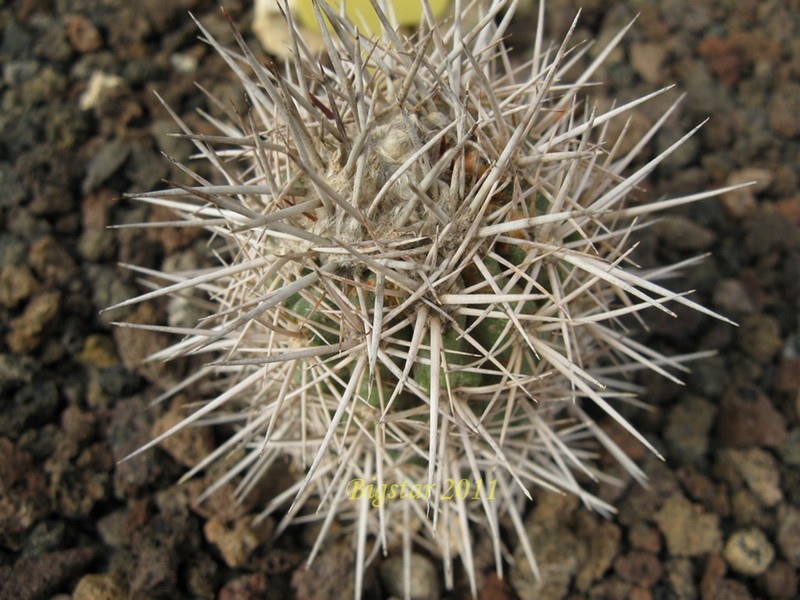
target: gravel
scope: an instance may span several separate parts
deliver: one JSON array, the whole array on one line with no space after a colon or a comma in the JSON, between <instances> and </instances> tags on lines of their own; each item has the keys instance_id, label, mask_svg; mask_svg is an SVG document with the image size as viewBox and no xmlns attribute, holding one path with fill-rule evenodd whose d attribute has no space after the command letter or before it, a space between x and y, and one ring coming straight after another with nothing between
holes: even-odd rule
<instances>
[{"instance_id":1,"label":"gravel","mask_svg":"<svg viewBox=\"0 0 800 600\"><path fill-rule=\"evenodd\" d=\"M133 4L117 0L22 0L0 5L0 323L0 597L20 599L352 598L352 548L330 543L306 569L312 526L288 531L270 545L273 521L252 525L264 498L237 509L227 497L196 504L193 495L202 485L176 486L175 482L217 439L200 430L168 447L123 460L172 421L185 398L169 406L149 406L154 397L197 365L142 363L143 358L166 343L162 334L110 328L110 321L190 323L197 315L191 305L163 302L99 313L143 289L135 275L116 266L120 261L155 269L168 264L203 268L208 257L203 236L187 230L107 230L108 225L169 217L121 198L183 176L161 153L186 161L192 144L168 134L178 130L152 92L157 91L185 121L196 124L195 108L220 114L192 84L196 80L245 111L246 105L217 59L198 40L188 10L221 37L231 37L215 0L146 0ZM631 419L666 456L666 464L622 439L651 480L648 489L622 478L622 488L599 484L597 493L620 508L609 521L589 514L575 501L536 490L524 522L546 581L533 579L520 545L511 545L503 581L479 559L488 546L484 532L476 532L475 550L481 598L796 598L800 565L800 322L800 103L800 12L792 2L692 0L604 2L585 0L577 38L608 38L638 13L640 17L597 78L611 82L591 92L598 102L632 97L672 83L688 95L643 158L710 115L699 135L643 182L647 195L679 194L746 181L757 184L697 205L677 208L650 230L635 233L640 244L634 259L647 268L709 252L702 266L686 269L685 289L697 290L691 297L739 322L738 329L697 315L676 320L656 314L641 340L669 353L714 349L716 356L693 363L683 387L648 376L640 377L655 410L631 413ZM456 591L438 594L444 577L440 559L414 545L414 598L462 599L470 592L459 566L455 569ZM379 552L367 572L366 597L400 597L397 548L385 559ZM556 38L568 29L580 0L550 0L548 33ZM530 45L534 10L525 8L511 26L514 47ZM633 112L630 128L644 132L666 109L660 100ZM225 7L249 38L250 3L232 0Z\"/></svg>"}]
</instances>

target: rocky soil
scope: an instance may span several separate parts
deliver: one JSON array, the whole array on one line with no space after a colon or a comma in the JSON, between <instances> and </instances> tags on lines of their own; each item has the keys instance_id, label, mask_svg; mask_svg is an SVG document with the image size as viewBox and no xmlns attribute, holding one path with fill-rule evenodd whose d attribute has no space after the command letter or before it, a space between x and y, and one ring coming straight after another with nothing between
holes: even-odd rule
<instances>
[{"instance_id":1,"label":"rocky soil","mask_svg":"<svg viewBox=\"0 0 800 600\"><path fill-rule=\"evenodd\" d=\"M174 483L215 441L215 432L197 430L127 462L118 462L178 418L183 396L166 406L149 406L161 390L194 368L186 364L141 364L142 358L165 343L161 336L110 327L113 320L156 322L184 318L187 306L159 304L101 314L100 310L143 289L135 274L118 267L119 262L154 268L189 267L207 261L203 236L183 230L107 229L111 225L165 219L164 213L120 198L123 194L151 189L183 176L170 160L187 161L191 147L167 134L177 129L154 92L187 121L201 128L198 107L216 113L194 81L237 107L243 100L218 58L197 40L189 9L223 41L232 37L215 3L207 0L13 0L0 6L0 358L0 599L266 598L337 599L352 596L350 550L330 546L307 571L308 532L296 529L269 546L273 522L251 523L257 502L236 507L227 488L201 504L196 499L206 482ZM668 459L664 464L616 430L612 432L649 474L651 485L600 489L620 510L612 521L588 513L572 499L538 494L526 520L546 580L537 583L520 560L508 565L503 581L493 573L487 540L476 540L482 599L645 598L704 599L797 598L800 563L800 230L800 4L795 0L623 0L616 2L586 1L576 39L608 39L639 12L638 21L598 77L609 82L595 93L599 101L627 99L674 82L678 90L634 113L631 127L645 131L679 92L687 93L681 108L645 154L666 146L709 115L711 121L648 181L646 194L660 196L755 180L755 186L672 213L640 237L639 263L652 266L710 252L703 265L687 271L684 284L699 300L740 323L738 329L692 313L673 321L654 314L648 342L676 353L715 349L717 356L696 362L683 387L655 377L643 377L652 411L631 416ZM440 564L420 550L414 557L415 598L463 598L466 590L439 591ZM379 599L397 591L398 557L389 557L370 568L370 591ZM549 32L555 37L568 29L577 1L548 2ZM534 13L527 11L515 19L513 45L523 49L530 41ZM245 0L229 0L225 6L245 33L253 11ZM509 548L509 559L519 558L520 549Z\"/></svg>"}]
</instances>

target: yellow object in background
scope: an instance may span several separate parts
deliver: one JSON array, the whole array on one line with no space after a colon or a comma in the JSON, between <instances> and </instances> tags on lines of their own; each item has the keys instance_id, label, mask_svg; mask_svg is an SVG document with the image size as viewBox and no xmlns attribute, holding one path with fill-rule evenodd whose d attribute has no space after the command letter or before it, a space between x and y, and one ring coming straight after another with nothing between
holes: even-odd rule
<instances>
[{"instance_id":1,"label":"yellow object in background","mask_svg":"<svg viewBox=\"0 0 800 600\"><path fill-rule=\"evenodd\" d=\"M364 33L371 35L379 34L381 30L381 24L370 0L318 0L326 2L339 13L344 4L346 13L352 22L358 24ZM416 27L424 17L424 12L422 0L387 0L387 17L393 13L398 25ZM294 11L306 27L318 31L319 27L315 15L312 0L298 0L293 3ZM434 16L438 18L443 14L450 0L428 0ZM377 0L378 6L382 6L381 1Z\"/></svg>"}]
</instances>

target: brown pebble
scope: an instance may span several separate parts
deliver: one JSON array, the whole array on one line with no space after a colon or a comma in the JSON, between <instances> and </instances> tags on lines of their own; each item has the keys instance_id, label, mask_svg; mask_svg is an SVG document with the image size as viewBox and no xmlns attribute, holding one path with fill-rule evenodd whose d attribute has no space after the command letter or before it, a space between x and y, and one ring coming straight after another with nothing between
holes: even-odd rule
<instances>
[{"instance_id":1,"label":"brown pebble","mask_svg":"<svg viewBox=\"0 0 800 600\"><path fill-rule=\"evenodd\" d=\"M765 573L775 556L775 551L763 531L757 528L750 528L734 532L728 540L723 551L723 556L730 567L735 571L744 575L751 576L759 575Z\"/></svg>"},{"instance_id":2,"label":"brown pebble","mask_svg":"<svg viewBox=\"0 0 800 600\"><path fill-rule=\"evenodd\" d=\"M41 238L31 246L28 258L30 264L34 271L45 283L59 285L67 282L76 272L77 268L69 252L52 236L47 235Z\"/></svg>"},{"instance_id":3,"label":"brown pebble","mask_svg":"<svg viewBox=\"0 0 800 600\"><path fill-rule=\"evenodd\" d=\"M793 599L798 597L798 575L795 569L790 566L787 562L779 560L773 563L764 575L764 586L767 592L767 597L775 599Z\"/></svg>"},{"instance_id":4,"label":"brown pebble","mask_svg":"<svg viewBox=\"0 0 800 600\"><path fill-rule=\"evenodd\" d=\"M784 344L778 322L771 317L760 313L746 316L741 322L737 334L739 345L748 356L760 364L767 364L780 351Z\"/></svg>"},{"instance_id":5,"label":"brown pebble","mask_svg":"<svg viewBox=\"0 0 800 600\"><path fill-rule=\"evenodd\" d=\"M7 335L6 340L11 351L18 354L27 353L36 349L41 342L42 335L55 320L59 314L61 295L57 290L50 290L37 295L29 303L22 314L10 323L11 332Z\"/></svg>"},{"instance_id":6,"label":"brown pebble","mask_svg":"<svg viewBox=\"0 0 800 600\"><path fill-rule=\"evenodd\" d=\"M651 587L661 579L663 572L659 559L655 554L644 552L634 551L617 558L614 564L614 568L617 574L624 579L639 586L647 588Z\"/></svg>"},{"instance_id":7,"label":"brown pebble","mask_svg":"<svg viewBox=\"0 0 800 600\"><path fill-rule=\"evenodd\" d=\"M734 580L725 578L727 571L727 567L723 558L718 554L711 554L706 561L706 568L700 586L702 600L747 600L751 597L744 584Z\"/></svg>"},{"instance_id":8,"label":"brown pebble","mask_svg":"<svg viewBox=\"0 0 800 600\"><path fill-rule=\"evenodd\" d=\"M24 535L34 523L49 513L51 509L48 499L46 478L44 473L34 465L32 456L16 447L10 440L0 437L0 491L0 544L13 550L18 550L21 546ZM0 598L10 597L0 593ZM0 583L0 590L4 589Z\"/></svg>"},{"instance_id":9,"label":"brown pebble","mask_svg":"<svg viewBox=\"0 0 800 600\"><path fill-rule=\"evenodd\" d=\"M479 591L478 596L478 600L513 600L515 597L511 589L507 579L499 579L493 571L484 580Z\"/></svg>"},{"instance_id":10,"label":"brown pebble","mask_svg":"<svg viewBox=\"0 0 800 600\"><path fill-rule=\"evenodd\" d=\"M778 391L790 394L797 393L800 389L800 357L789 357L783 359L779 365L776 377L775 386Z\"/></svg>"},{"instance_id":11,"label":"brown pebble","mask_svg":"<svg viewBox=\"0 0 800 600\"><path fill-rule=\"evenodd\" d=\"M736 447L758 446L779 447L783 444L787 433L785 418L773 405L765 394L756 386L748 384L731 387L723 396L719 412L718 431L719 438L724 444Z\"/></svg>"},{"instance_id":12,"label":"brown pebble","mask_svg":"<svg viewBox=\"0 0 800 600\"><path fill-rule=\"evenodd\" d=\"M0 567L0 598L19 600L35 600L41 598L47 598L74 577L78 575L96 558L98 551L94 548L85 547L47 553L36 556L29 556L21 558L12 566L6 566Z\"/></svg>"},{"instance_id":13,"label":"brown pebble","mask_svg":"<svg viewBox=\"0 0 800 600\"><path fill-rule=\"evenodd\" d=\"M778 513L778 529L776 539L783 556L793 568L800 568L800 511L796 508L787 506L781 508Z\"/></svg>"},{"instance_id":14,"label":"brown pebble","mask_svg":"<svg viewBox=\"0 0 800 600\"><path fill-rule=\"evenodd\" d=\"M89 52L100 49L103 42L101 34L91 21L87 18L81 15L68 15L65 19L66 24L67 36L72 47L77 51L81 53Z\"/></svg>"},{"instance_id":15,"label":"brown pebble","mask_svg":"<svg viewBox=\"0 0 800 600\"><path fill-rule=\"evenodd\" d=\"M632 548L656 554L660 552L662 545L660 536L657 530L639 521L632 526L628 532L628 540Z\"/></svg>"},{"instance_id":16,"label":"brown pebble","mask_svg":"<svg viewBox=\"0 0 800 600\"><path fill-rule=\"evenodd\" d=\"M629 600L652 600L653 598L652 592L649 589L640 587L636 586L638 587L633 587L630 591Z\"/></svg>"},{"instance_id":17,"label":"brown pebble","mask_svg":"<svg viewBox=\"0 0 800 600\"><path fill-rule=\"evenodd\" d=\"M229 582L221 589L218 596L218 600L259 600L267 597L268 587L268 580L265 574L261 573L255 573L240 577Z\"/></svg>"},{"instance_id":18,"label":"brown pebble","mask_svg":"<svg viewBox=\"0 0 800 600\"><path fill-rule=\"evenodd\" d=\"M159 446L175 460L186 467L191 468L195 466L207 456L213 452L215 448L213 434L210 428L185 427L163 441ZM186 418L188 413L182 406L186 400L180 395L172 404L170 411L166 413L155 422L151 434L155 438L176 426Z\"/></svg>"},{"instance_id":19,"label":"brown pebble","mask_svg":"<svg viewBox=\"0 0 800 600\"><path fill-rule=\"evenodd\" d=\"M115 577L109 574L90 574L82 577L78 583L72 595L72 600L124 600L129 597L128 592L123 584Z\"/></svg>"},{"instance_id":20,"label":"brown pebble","mask_svg":"<svg viewBox=\"0 0 800 600\"><path fill-rule=\"evenodd\" d=\"M667 548L672 556L685 557L699 556L720 550L722 546L722 537L718 515L704 511L701 505L693 504L678 491L666 499L661 508L654 516L656 522L666 541Z\"/></svg>"},{"instance_id":21,"label":"brown pebble","mask_svg":"<svg viewBox=\"0 0 800 600\"><path fill-rule=\"evenodd\" d=\"M228 566L235 568L243 566L254 551L268 541L274 530L274 520L267 518L256 524L252 515L246 515L231 522L225 522L214 516L204 524L203 530L207 540L217 546L223 558Z\"/></svg>"},{"instance_id":22,"label":"brown pebble","mask_svg":"<svg viewBox=\"0 0 800 600\"><path fill-rule=\"evenodd\" d=\"M773 205L776 212L782 216L788 221L799 227L800 225L800 197L796 198L789 198L777 201Z\"/></svg>"},{"instance_id":23,"label":"brown pebble","mask_svg":"<svg viewBox=\"0 0 800 600\"><path fill-rule=\"evenodd\" d=\"M8 308L15 308L23 301L27 299L35 290L38 284L30 270L27 266L7 265L0 274L0 304Z\"/></svg>"}]
</instances>

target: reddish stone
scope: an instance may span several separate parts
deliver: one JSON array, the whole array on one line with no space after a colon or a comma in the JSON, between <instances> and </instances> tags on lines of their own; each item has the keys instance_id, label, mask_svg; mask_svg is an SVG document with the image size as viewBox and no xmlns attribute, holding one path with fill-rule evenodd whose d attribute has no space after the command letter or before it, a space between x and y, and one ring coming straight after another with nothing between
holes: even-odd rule
<instances>
[{"instance_id":1,"label":"reddish stone","mask_svg":"<svg viewBox=\"0 0 800 600\"><path fill-rule=\"evenodd\" d=\"M800 357L784 358L779 365L776 380L776 390L790 394L797 393L800 389Z\"/></svg>"},{"instance_id":2,"label":"reddish stone","mask_svg":"<svg viewBox=\"0 0 800 600\"><path fill-rule=\"evenodd\" d=\"M262 573L254 573L254 574L243 576L233 580L226 584L220 591L218 596L218 600L258 600L267 597L268 587L268 581L266 575Z\"/></svg>"},{"instance_id":3,"label":"reddish stone","mask_svg":"<svg viewBox=\"0 0 800 600\"><path fill-rule=\"evenodd\" d=\"M641 587L647 588L651 587L661 579L663 572L660 561L656 555L649 553L636 551L621 556L615 561L614 566L616 572L620 577Z\"/></svg>"},{"instance_id":4,"label":"reddish stone","mask_svg":"<svg viewBox=\"0 0 800 600\"><path fill-rule=\"evenodd\" d=\"M773 563L764 575L763 579L768 598L779 599L790 599L798 597L798 576L794 568L784 561L779 560Z\"/></svg>"},{"instance_id":5,"label":"reddish stone","mask_svg":"<svg viewBox=\"0 0 800 600\"><path fill-rule=\"evenodd\" d=\"M72 47L77 51L81 53L90 52L99 49L102 45L102 38L99 31L89 19L81 15L70 15L65 18L66 26L67 36Z\"/></svg>"},{"instance_id":6,"label":"reddish stone","mask_svg":"<svg viewBox=\"0 0 800 600\"><path fill-rule=\"evenodd\" d=\"M762 446L773 447L781 447L787 434L785 418L772 404L769 399L758 387L748 384L733 386L724 394L721 403L717 430L720 440L725 444L736 447Z\"/></svg>"}]
</instances>

